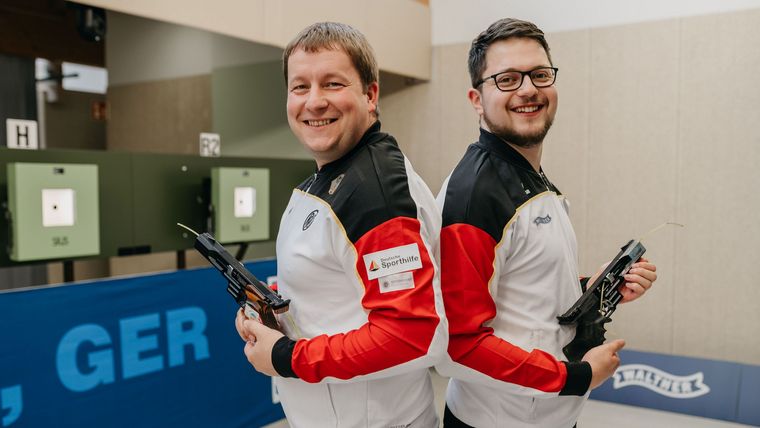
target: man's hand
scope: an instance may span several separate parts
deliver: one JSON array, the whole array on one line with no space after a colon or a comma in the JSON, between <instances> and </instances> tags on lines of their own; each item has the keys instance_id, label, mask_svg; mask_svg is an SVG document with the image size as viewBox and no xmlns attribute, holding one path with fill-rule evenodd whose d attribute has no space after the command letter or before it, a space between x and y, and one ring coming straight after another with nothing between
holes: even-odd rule
<instances>
[{"instance_id":1,"label":"man's hand","mask_svg":"<svg viewBox=\"0 0 760 428\"><path fill-rule=\"evenodd\" d=\"M618 289L623 297L621 303L630 302L642 296L652 285L657 280L656 266L644 258L640 258L637 262L632 265L628 273L624 275L625 283Z\"/></svg>"},{"instance_id":2,"label":"man's hand","mask_svg":"<svg viewBox=\"0 0 760 428\"><path fill-rule=\"evenodd\" d=\"M592 390L599 386L613 374L620 364L620 360L617 352L624 347L625 343L621 338L614 341L600 345L591 349L583 356L582 361L587 361L591 365L592 373L592 377L589 390Z\"/></svg>"},{"instance_id":3,"label":"man's hand","mask_svg":"<svg viewBox=\"0 0 760 428\"><path fill-rule=\"evenodd\" d=\"M265 326L256 320L244 319L238 332L246 341L244 352L248 360L254 367L258 371L269 376L279 376L272 364L272 350L275 343L284 335L278 331ZM236 318L236 328L238 323Z\"/></svg>"},{"instance_id":4,"label":"man's hand","mask_svg":"<svg viewBox=\"0 0 760 428\"><path fill-rule=\"evenodd\" d=\"M623 298L621 304L635 300L643 295L652 285L657 280L656 266L644 258L640 258L637 262L632 265L628 273L624 276L625 282L619 286L619 290ZM589 286L594 283L599 276L605 269L609 262L602 265L597 273L594 274L588 281Z\"/></svg>"},{"instance_id":5,"label":"man's hand","mask_svg":"<svg viewBox=\"0 0 760 428\"><path fill-rule=\"evenodd\" d=\"M253 339L253 337L249 337L249 333L247 331L243 326L244 321L247 319L242 308L237 311L235 322L235 327L239 335L244 342L246 342Z\"/></svg>"}]
</instances>

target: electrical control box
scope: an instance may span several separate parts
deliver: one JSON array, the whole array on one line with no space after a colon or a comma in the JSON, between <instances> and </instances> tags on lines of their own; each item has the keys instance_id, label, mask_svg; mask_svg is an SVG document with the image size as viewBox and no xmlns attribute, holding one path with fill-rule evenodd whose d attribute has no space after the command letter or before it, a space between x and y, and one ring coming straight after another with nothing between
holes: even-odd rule
<instances>
[{"instance_id":1,"label":"electrical control box","mask_svg":"<svg viewBox=\"0 0 760 428\"><path fill-rule=\"evenodd\" d=\"M217 240L222 243L230 243L269 240L269 170L264 168L242 168L218 167L211 170L211 193L213 228Z\"/></svg>"},{"instance_id":2,"label":"electrical control box","mask_svg":"<svg viewBox=\"0 0 760 428\"><path fill-rule=\"evenodd\" d=\"M9 256L12 261L24 261L71 258L85 256L98 255L100 250L99 202L98 187L98 165L83 164L23 163L9 163L7 170L8 196L8 218L10 229Z\"/></svg>"}]
</instances>

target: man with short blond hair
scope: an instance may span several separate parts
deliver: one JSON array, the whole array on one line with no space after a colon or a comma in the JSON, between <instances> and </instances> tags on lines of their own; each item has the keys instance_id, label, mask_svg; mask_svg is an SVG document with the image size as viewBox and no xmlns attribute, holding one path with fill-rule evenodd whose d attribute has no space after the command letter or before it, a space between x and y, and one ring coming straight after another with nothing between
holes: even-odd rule
<instances>
[{"instance_id":1,"label":"man with short blond hair","mask_svg":"<svg viewBox=\"0 0 760 428\"><path fill-rule=\"evenodd\" d=\"M287 116L291 130L316 161L317 171L294 190L282 218L277 240L278 288L283 297L291 300L289 317L281 319L285 335L238 314L235 327L246 342L245 354L256 370L274 377L286 415L292 427L438 427L428 369L445 353L447 335L436 260L441 219L432 195L390 135L382 132L376 115L379 90L377 65L372 50L362 34L345 24L319 22L303 30L285 49L283 65L287 87Z\"/></svg>"}]
</instances>

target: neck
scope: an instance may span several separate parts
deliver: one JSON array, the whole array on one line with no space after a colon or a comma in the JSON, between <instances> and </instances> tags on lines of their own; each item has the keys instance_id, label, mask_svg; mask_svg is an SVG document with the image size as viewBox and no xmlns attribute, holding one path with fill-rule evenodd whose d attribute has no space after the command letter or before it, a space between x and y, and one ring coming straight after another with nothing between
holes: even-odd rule
<instances>
[{"instance_id":1,"label":"neck","mask_svg":"<svg viewBox=\"0 0 760 428\"><path fill-rule=\"evenodd\" d=\"M525 147L513 144L500 137L500 139L513 148L527 160L536 172L540 172L540 167L542 152L543 142L538 143L529 147ZM492 131L491 131L485 122L481 120L481 126L487 131L497 136L499 136Z\"/></svg>"},{"instance_id":2,"label":"neck","mask_svg":"<svg viewBox=\"0 0 760 428\"><path fill-rule=\"evenodd\" d=\"M324 166L337 160L348 154L352 150L360 143L362 139L367 133L369 129L377 123L377 118L373 116L369 119L369 123L364 128L364 130L357 141L356 141L348 147L340 148L342 147L336 147L336 151L331 151L319 154L315 153L313 155L318 171L320 171Z\"/></svg>"},{"instance_id":3,"label":"neck","mask_svg":"<svg viewBox=\"0 0 760 428\"><path fill-rule=\"evenodd\" d=\"M539 143L530 147L526 147L518 146L514 144L507 142L510 146L520 153L530 164L536 172L540 172L540 167L542 152L543 143Z\"/></svg>"}]
</instances>

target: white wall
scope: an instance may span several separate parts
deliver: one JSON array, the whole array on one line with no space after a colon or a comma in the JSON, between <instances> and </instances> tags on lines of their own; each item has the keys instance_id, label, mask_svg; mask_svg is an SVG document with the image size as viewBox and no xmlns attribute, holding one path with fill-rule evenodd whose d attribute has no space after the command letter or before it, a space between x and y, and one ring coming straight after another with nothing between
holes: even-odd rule
<instances>
[{"instance_id":1,"label":"white wall","mask_svg":"<svg viewBox=\"0 0 760 428\"><path fill-rule=\"evenodd\" d=\"M711 14L760 7L760 2L756 0L649 0L625 1L595 0L539 0L535 1L513 0L431 0L432 40L433 45L439 45L469 42L489 25L498 19L505 17L512 17L526 20L536 23L545 33L611 26L689 16Z\"/></svg>"}]
</instances>

